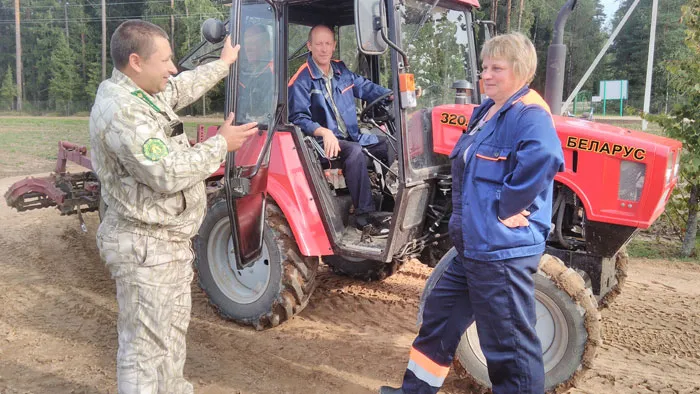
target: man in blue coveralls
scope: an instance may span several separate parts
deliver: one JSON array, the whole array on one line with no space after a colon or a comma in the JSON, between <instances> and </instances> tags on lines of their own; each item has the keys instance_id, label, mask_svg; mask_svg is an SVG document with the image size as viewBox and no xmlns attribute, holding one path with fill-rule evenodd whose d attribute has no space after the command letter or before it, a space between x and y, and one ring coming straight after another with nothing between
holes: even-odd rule
<instances>
[{"instance_id":1,"label":"man in blue coveralls","mask_svg":"<svg viewBox=\"0 0 700 394\"><path fill-rule=\"evenodd\" d=\"M297 71L288 84L289 110L289 120L300 128L307 135L311 135L322 140L325 153L328 158L339 156L345 178L355 209L355 224L361 230L370 224L371 235L381 235L389 233L386 224L373 214L376 210L371 191L366 159L361 149L366 148L371 154L390 165L390 155L385 137L372 134L361 134L358 125L354 99L358 98L370 102L391 91L347 69L343 62L331 59L336 47L333 31L325 25L317 25L310 30L307 46L310 52L306 62Z\"/></svg>"}]
</instances>

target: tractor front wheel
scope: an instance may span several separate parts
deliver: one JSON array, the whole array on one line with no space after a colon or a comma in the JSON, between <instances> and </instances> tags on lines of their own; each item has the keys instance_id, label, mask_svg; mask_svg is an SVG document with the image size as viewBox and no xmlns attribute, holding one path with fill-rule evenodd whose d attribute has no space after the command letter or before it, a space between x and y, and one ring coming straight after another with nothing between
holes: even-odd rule
<instances>
[{"instance_id":1,"label":"tractor front wheel","mask_svg":"<svg viewBox=\"0 0 700 394\"><path fill-rule=\"evenodd\" d=\"M314 289L317 270L317 259L301 255L290 228L279 207L269 199L267 203L267 214L263 234L263 246L260 258L251 266L241 270L236 269L227 207L225 199L212 201L194 244L197 271L200 285L222 316L240 323L253 326L259 330L279 325L301 311L307 304L310 296Z\"/></svg>"}]
</instances>

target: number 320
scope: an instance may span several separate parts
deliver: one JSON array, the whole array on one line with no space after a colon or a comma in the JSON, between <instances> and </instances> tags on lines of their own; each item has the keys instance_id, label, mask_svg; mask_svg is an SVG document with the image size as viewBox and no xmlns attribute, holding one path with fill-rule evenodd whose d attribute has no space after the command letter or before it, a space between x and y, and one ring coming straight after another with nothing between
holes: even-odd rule
<instances>
[{"instance_id":1,"label":"number 320","mask_svg":"<svg viewBox=\"0 0 700 394\"><path fill-rule=\"evenodd\" d=\"M444 112L440 114L440 123L445 124L457 126L466 126L468 121L464 115L460 115L456 114Z\"/></svg>"}]
</instances>

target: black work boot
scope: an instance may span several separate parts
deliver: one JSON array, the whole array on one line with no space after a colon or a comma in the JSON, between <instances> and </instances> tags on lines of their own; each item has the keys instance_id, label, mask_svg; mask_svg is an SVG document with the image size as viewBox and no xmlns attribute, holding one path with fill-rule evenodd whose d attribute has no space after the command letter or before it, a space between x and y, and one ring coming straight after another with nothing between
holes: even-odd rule
<instances>
[{"instance_id":1,"label":"black work boot","mask_svg":"<svg viewBox=\"0 0 700 394\"><path fill-rule=\"evenodd\" d=\"M389 386L381 386L379 392L379 394L404 394L403 390L400 388L393 388Z\"/></svg>"},{"instance_id":2,"label":"black work boot","mask_svg":"<svg viewBox=\"0 0 700 394\"><path fill-rule=\"evenodd\" d=\"M358 230L365 232L370 236L379 237L384 237L388 235L389 231L389 221L387 220L382 221L377 219L374 213L364 213L366 214L355 215L355 225Z\"/></svg>"}]
</instances>

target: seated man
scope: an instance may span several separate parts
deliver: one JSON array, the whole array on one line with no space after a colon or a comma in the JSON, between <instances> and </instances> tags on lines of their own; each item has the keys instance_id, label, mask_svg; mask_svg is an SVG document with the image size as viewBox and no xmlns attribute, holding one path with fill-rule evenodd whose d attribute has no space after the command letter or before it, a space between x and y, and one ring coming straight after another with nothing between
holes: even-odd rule
<instances>
[{"instance_id":1,"label":"seated man","mask_svg":"<svg viewBox=\"0 0 700 394\"><path fill-rule=\"evenodd\" d=\"M390 165L386 137L369 134L361 134L358 125L354 98L371 102L390 91L374 83L367 79L348 70L342 61L331 60L336 44L332 30L325 25L317 25L310 30L307 46L310 52L306 63L299 68L288 84L289 120L300 128L306 134L321 138L325 153L328 158L339 156L345 178L355 209L355 223L360 230L372 223L375 235L388 233L385 221L377 220L373 214L376 210L371 191L366 158L361 149L366 148L371 154Z\"/></svg>"}]
</instances>

